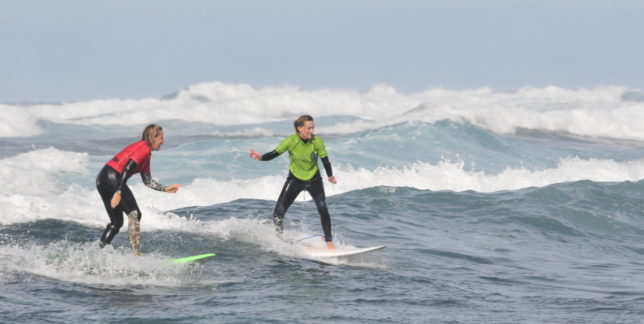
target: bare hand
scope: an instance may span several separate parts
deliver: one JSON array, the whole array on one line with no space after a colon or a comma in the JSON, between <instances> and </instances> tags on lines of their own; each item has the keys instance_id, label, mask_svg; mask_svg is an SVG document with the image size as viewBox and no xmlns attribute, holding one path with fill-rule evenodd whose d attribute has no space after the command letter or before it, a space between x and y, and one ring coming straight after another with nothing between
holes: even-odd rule
<instances>
[{"instance_id":1,"label":"bare hand","mask_svg":"<svg viewBox=\"0 0 644 324\"><path fill-rule=\"evenodd\" d=\"M173 184L165 187L165 192L172 193L176 193L181 187L181 185L177 184Z\"/></svg>"},{"instance_id":2,"label":"bare hand","mask_svg":"<svg viewBox=\"0 0 644 324\"><path fill-rule=\"evenodd\" d=\"M113 209L117 207L119 204L121 199L121 195L119 192L115 192L115 193L112 198L110 204Z\"/></svg>"},{"instance_id":3,"label":"bare hand","mask_svg":"<svg viewBox=\"0 0 644 324\"><path fill-rule=\"evenodd\" d=\"M329 178L328 176L328 181L334 184L338 183L337 182L336 178L334 176L330 176Z\"/></svg>"},{"instance_id":4,"label":"bare hand","mask_svg":"<svg viewBox=\"0 0 644 324\"><path fill-rule=\"evenodd\" d=\"M257 152L253 149L251 149L249 155L252 158L259 161L262 157L262 155Z\"/></svg>"}]
</instances>

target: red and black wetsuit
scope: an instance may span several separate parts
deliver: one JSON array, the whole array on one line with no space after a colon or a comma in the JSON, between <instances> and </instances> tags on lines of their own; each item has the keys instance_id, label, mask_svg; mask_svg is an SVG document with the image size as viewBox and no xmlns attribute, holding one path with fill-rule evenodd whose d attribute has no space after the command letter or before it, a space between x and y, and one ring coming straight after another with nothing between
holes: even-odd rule
<instances>
[{"instance_id":1,"label":"red and black wetsuit","mask_svg":"<svg viewBox=\"0 0 644 324\"><path fill-rule=\"evenodd\" d=\"M144 141L139 141L129 145L107 162L97 176L96 181L97 188L102 199L106 210L110 218L110 222L107 226L101 238L100 245L110 244L115 235L118 233L123 224L123 213L128 215L135 212L139 221L141 218L141 214L136 201L131 191L126 183L131 176L137 173L141 173L142 180L149 187L156 190L164 191L165 187L152 179L150 172L150 166L151 150L149 145ZM119 204L116 208L111 208L111 200L117 190L121 192L121 200Z\"/></svg>"}]
</instances>

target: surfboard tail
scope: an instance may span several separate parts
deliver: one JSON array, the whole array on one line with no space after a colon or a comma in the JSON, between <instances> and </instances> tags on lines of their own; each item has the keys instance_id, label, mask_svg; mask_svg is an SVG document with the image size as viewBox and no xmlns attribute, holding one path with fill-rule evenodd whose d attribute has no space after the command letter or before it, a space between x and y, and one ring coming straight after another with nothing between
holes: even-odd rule
<instances>
[{"instance_id":1,"label":"surfboard tail","mask_svg":"<svg viewBox=\"0 0 644 324\"><path fill-rule=\"evenodd\" d=\"M386 248L386 245L377 246L362 248L340 248L333 250L334 249L321 248L307 247L303 248L304 252L308 255L312 257L346 257L365 253L382 249Z\"/></svg>"},{"instance_id":2,"label":"surfboard tail","mask_svg":"<svg viewBox=\"0 0 644 324\"><path fill-rule=\"evenodd\" d=\"M205 253L207 254L203 254L185 257L181 258L174 259L171 261L175 264L179 264L188 263L196 261L204 260L204 261L213 257L217 255L213 253Z\"/></svg>"}]
</instances>

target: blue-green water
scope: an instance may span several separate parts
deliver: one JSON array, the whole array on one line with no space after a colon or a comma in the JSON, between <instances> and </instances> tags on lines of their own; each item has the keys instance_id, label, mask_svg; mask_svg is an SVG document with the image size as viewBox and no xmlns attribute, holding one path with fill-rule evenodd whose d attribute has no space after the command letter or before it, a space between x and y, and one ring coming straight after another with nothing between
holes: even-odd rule
<instances>
[{"instance_id":1,"label":"blue-green water","mask_svg":"<svg viewBox=\"0 0 644 324\"><path fill-rule=\"evenodd\" d=\"M140 111L129 112L121 101L0 107L15 120L36 127L0 137L0 172L5 186L0 199L0 322L206 323L639 323L644 313L644 219L642 212L644 185L644 147L640 133L631 131L624 115L609 118L618 109L635 123L643 104L626 100L615 88L597 89L601 102L586 102L586 91L532 89L538 94L512 93L462 92L463 100L436 90L414 95L392 94L381 107L366 93L364 112L353 106L356 100L347 100L345 108L315 106L321 95L292 90L301 97L315 96L310 102L319 135L325 140L338 184L325 183L334 237L339 246L387 245L386 249L346 259L310 260L291 242L321 234L319 217L307 194L299 197L286 215L284 241L276 238L270 216L287 172L287 157L261 163L248 158L248 150L271 151L290 130L297 113L272 106L276 95L259 92L258 97L238 97L268 110L241 107L236 116L227 113L228 102L212 96L193 101L183 98L133 101ZM134 256L130 251L125 227L108 248L99 249L96 240L108 220L94 185L95 174L112 155L132 141L149 121L163 124L167 143L152 157L152 174L160 183L185 185L176 195L148 190L136 176L129 181L143 213L141 247L143 256ZM186 266L171 264L171 258L211 252L218 254L211 261ZM594 130L579 128L575 116L595 125ZM333 104L346 93L324 93ZM453 105L459 99L458 114L439 105ZM497 122L493 114L505 113L507 121ZM600 124L592 116L606 117Z\"/></svg>"}]
</instances>

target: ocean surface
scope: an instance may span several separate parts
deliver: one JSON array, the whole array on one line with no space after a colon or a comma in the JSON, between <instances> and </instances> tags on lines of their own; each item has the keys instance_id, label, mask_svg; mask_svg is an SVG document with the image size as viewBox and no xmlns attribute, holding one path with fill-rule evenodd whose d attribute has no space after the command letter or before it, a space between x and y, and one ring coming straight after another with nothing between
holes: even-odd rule
<instances>
[{"instance_id":1,"label":"ocean surface","mask_svg":"<svg viewBox=\"0 0 644 324\"><path fill-rule=\"evenodd\" d=\"M642 323L644 307L644 90L612 86L587 89L525 88L505 93L485 88L468 90L431 89L406 94L384 84L364 93L347 89L304 90L292 85L257 89L247 85L212 82L194 85L159 98L109 99L64 103L0 103L0 316L0 322L67 323L81 322L104 323ZM301 242L322 240L319 217L309 194L301 194L286 215L284 239L277 239L270 216L288 171L286 155L265 163L248 158L249 149L268 152L293 131L291 122L302 113L314 115L317 133L325 142L338 184L324 182L336 245L362 247L385 244L388 248L351 258L311 260L302 253ZM125 226L111 245L101 250L96 242L108 219L93 182L102 165L124 146L138 139L143 128L153 122L164 127L166 143L152 156L152 176L162 184L182 183L183 187L177 194L160 193L144 186L137 175L128 181L142 210L141 257L131 254ZM172 258L211 252L218 255L208 262L174 266Z\"/></svg>"}]
</instances>

